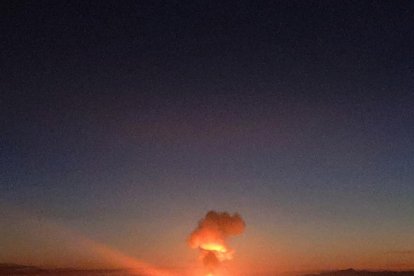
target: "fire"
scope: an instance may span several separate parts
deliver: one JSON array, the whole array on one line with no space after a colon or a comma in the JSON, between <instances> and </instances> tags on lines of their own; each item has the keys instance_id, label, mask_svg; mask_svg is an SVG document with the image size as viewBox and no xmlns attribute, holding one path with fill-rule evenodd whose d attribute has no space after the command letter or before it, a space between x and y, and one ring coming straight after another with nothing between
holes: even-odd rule
<instances>
[{"instance_id":1,"label":"fire","mask_svg":"<svg viewBox=\"0 0 414 276\"><path fill-rule=\"evenodd\" d=\"M232 259L234 251L227 246L226 240L229 236L241 234L244 230L245 224L241 217L237 214L231 215L226 212L221 212L210 211L199 223L197 228L192 232L188 240L189 246L192 248L198 248L200 252L200 257L207 272L206 276L214 276L214 272L221 262Z\"/></svg>"},{"instance_id":2,"label":"fire","mask_svg":"<svg viewBox=\"0 0 414 276\"><path fill-rule=\"evenodd\" d=\"M221 253L225 253L227 252L227 248L224 245L211 243L208 243L200 245L200 249L202 249L208 251L215 251Z\"/></svg>"}]
</instances>

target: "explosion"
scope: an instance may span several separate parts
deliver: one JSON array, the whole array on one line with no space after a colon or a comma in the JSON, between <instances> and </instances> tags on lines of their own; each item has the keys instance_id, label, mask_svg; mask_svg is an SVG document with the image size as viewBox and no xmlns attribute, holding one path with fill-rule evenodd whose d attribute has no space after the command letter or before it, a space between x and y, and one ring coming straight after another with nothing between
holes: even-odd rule
<instances>
[{"instance_id":1,"label":"explosion","mask_svg":"<svg viewBox=\"0 0 414 276\"><path fill-rule=\"evenodd\" d=\"M209 211L203 219L199 222L197 227L191 234L188 239L188 243L191 248L198 248L200 252L200 257L207 272L207 276L213 276L214 270L219 266L221 262L232 259L234 252L226 243L226 239L231 236L241 234L245 228L245 223L238 213L231 215L226 212Z\"/></svg>"}]
</instances>

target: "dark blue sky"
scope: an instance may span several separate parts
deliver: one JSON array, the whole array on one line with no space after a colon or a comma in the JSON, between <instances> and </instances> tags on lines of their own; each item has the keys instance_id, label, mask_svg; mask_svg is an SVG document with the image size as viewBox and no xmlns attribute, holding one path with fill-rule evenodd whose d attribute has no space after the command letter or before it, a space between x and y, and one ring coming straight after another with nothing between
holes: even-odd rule
<instances>
[{"instance_id":1,"label":"dark blue sky","mask_svg":"<svg viewBox=\"0 0 414 276\"><path fill-rule=\"evenodd\" d=\"M10 1L1 4L0 89L1 134L0 139L0 201L9 206L26 209L39 216L63 222L139 255L115 237L119 235L113 225L123 228L133 221L148 231L156 229L166 221L191 224L209 209L238 211L264 236L275 233L270 243L278 244L277 236L289 241L289 248L303 248L301 241L288 234L296 228L304 239L318 237L321 225L333 231L352 228L355 236L342 242L367 241L367 255L375 256L384 250L414 249L414 239L395 240L395 236L406 236L414 231L414 37L413 4L407 1L230 1L226 3L206 1L113 1ZM332 234L326 238L325 246L337 242ZM390 263L367 262L367 266L386 266ZM375 246L377 240L386 241L380 249ZM406 265L414 265L412 255ZM302 256L299 249L292 256ZM134 245L139 250L141 240ZM371 235L376 228L379 235ZM4 253L4 261L11 259Z\"/></svg>"}]
</instances>

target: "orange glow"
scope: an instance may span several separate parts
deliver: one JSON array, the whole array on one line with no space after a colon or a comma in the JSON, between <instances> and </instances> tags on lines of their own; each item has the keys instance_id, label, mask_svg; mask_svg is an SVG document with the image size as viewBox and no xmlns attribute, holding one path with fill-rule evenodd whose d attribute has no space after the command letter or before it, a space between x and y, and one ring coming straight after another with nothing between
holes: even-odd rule
<instances>
[{"instance_id":1,"label":"orange glow","mask_svg":"<svg viewBox=\"0 0 414 276\"><path fill-rule=\"evenodd\" d=\"M214 263L215 261L211 259L214 254L214 259L215 259L219 262L221 262L232 259L234 251L229 251L227 247L223 244L219 243L215 243L209 242L211 243L204 243L199 246L202 252L201 251L201 256L203 259L208 256L210 255L210 261L207 261L207 263ZM206 259L205 262L206 264Z\"/></svg>"},{"instance_id":2,"label":"orange glow","mask_svg":"<svg viewBox=\"0 0 414 276\"><path fill-rule=\"evenodd\" d=\"M206 276L213 276L222 262L233 259L234 250L230 250L227 245L226 240L231 236L238 235L244 232L245 224L242 218L237 214L231 215L226 212L209 211L203 219L199 223L196 229L191 234L188 239L188 243L191 248L198 248L200 252L200 258L206 270Z\"/></svg>"},{"instance_id":3,"label":"orange glow","mask_svg":"<svg viewBox=\"0 0 414 276\"><path fill-rule=\"evenodd\" d=\"M169 272L158 269L147 263L136 259L126 255L121 252L104 245L95 242L87 239L83 239L83 242L87 244L94 251L109 261L117 264L129 269L131 274L136 275L159 276L169 276L170 274Z\"/></svg>"},{"instance_id":4,"label":"orange glow","mask_svg":"<svg viewBox=\"0 0 414 276\"><path fill-rule=\"evenodd\" d=\"M18 217L20 222L13 221L17 224L20 223L21 227L23 226L28 230L27 235L32 231L39 233L43 233L43 235L52 238L57 241L68 250L69 247L74 246L78 252L82 252L87 258L96 259L98 264L105 267L128 269L130 274L134 275L153 276L171 276L172 273L164 269L160 269L145 261L133 257L126 254L103 243L95 241L68 227L46 219L42 219L40 224L38 220L31 219L36 216L18 209L13 209L9 207L9 213L13 214L13 217ZM81 268L89 269L94 268L86 266ZM27 263L33 263L33 261L29 259ZM54 266L55 264L50 265Z\"/></svg>"},{"instance_id":5,"label":"orange glow","mask_svg":"<svg viewBox=\"0 0 414 276\"><path fill-rule=\"evenodd\" d=\"M226 253L227 252L227 248L223 245L221 244L211 243L208 243L200 245L200 248L204 250L210 251L214 251L222 253Z\"/></svg>"}]
</instances>

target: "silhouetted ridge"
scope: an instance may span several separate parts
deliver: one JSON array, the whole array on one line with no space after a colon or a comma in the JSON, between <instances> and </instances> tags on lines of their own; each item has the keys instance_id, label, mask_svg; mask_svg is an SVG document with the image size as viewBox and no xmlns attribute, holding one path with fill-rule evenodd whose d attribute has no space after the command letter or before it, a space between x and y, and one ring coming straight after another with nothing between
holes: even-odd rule
<instances>
[{"instance_id":1,"label":"silhouetted ridge","mask_svg":"<svg viewBox=\"0 0 414 276\"><path fill-rule=\"evenodd\" d=\"M355 270L351 268L351 269L342 270L326 272L322 272L317 274L307 274L303 276L414 276L414 271L377 271L359 270Z\"/></svg>"},{"instance_id":2,"label":"silhouetted ridge","mask_svg":"<svg viewBox=\"0 0 414 276\"><path fill-rule=\"evenodd\" d=\"M130 275L126 270L118 269L73 269L69 268L61 269L44 269L32 266L18 265L19 264L0 263L0 275L3 276L25 275L38 276L48 275L49 276L55 275L64 276L76 276L80 275L85 276L103 276L107 275L114 276L125 276Z\"/></svg>"},{"instance_id":3,"label":"silhouetted ridge","mask_svg":"<svg viewBox=\"0 0 414 276\"><path fill-rule=\"evenodd\" d=\"M45 272L45 270L33 266L17 265L19 264L2 263L4 264L0 264L0 275L20 275L20 274L24 275L37 274Z\"/></svg>"}]
</instances>

